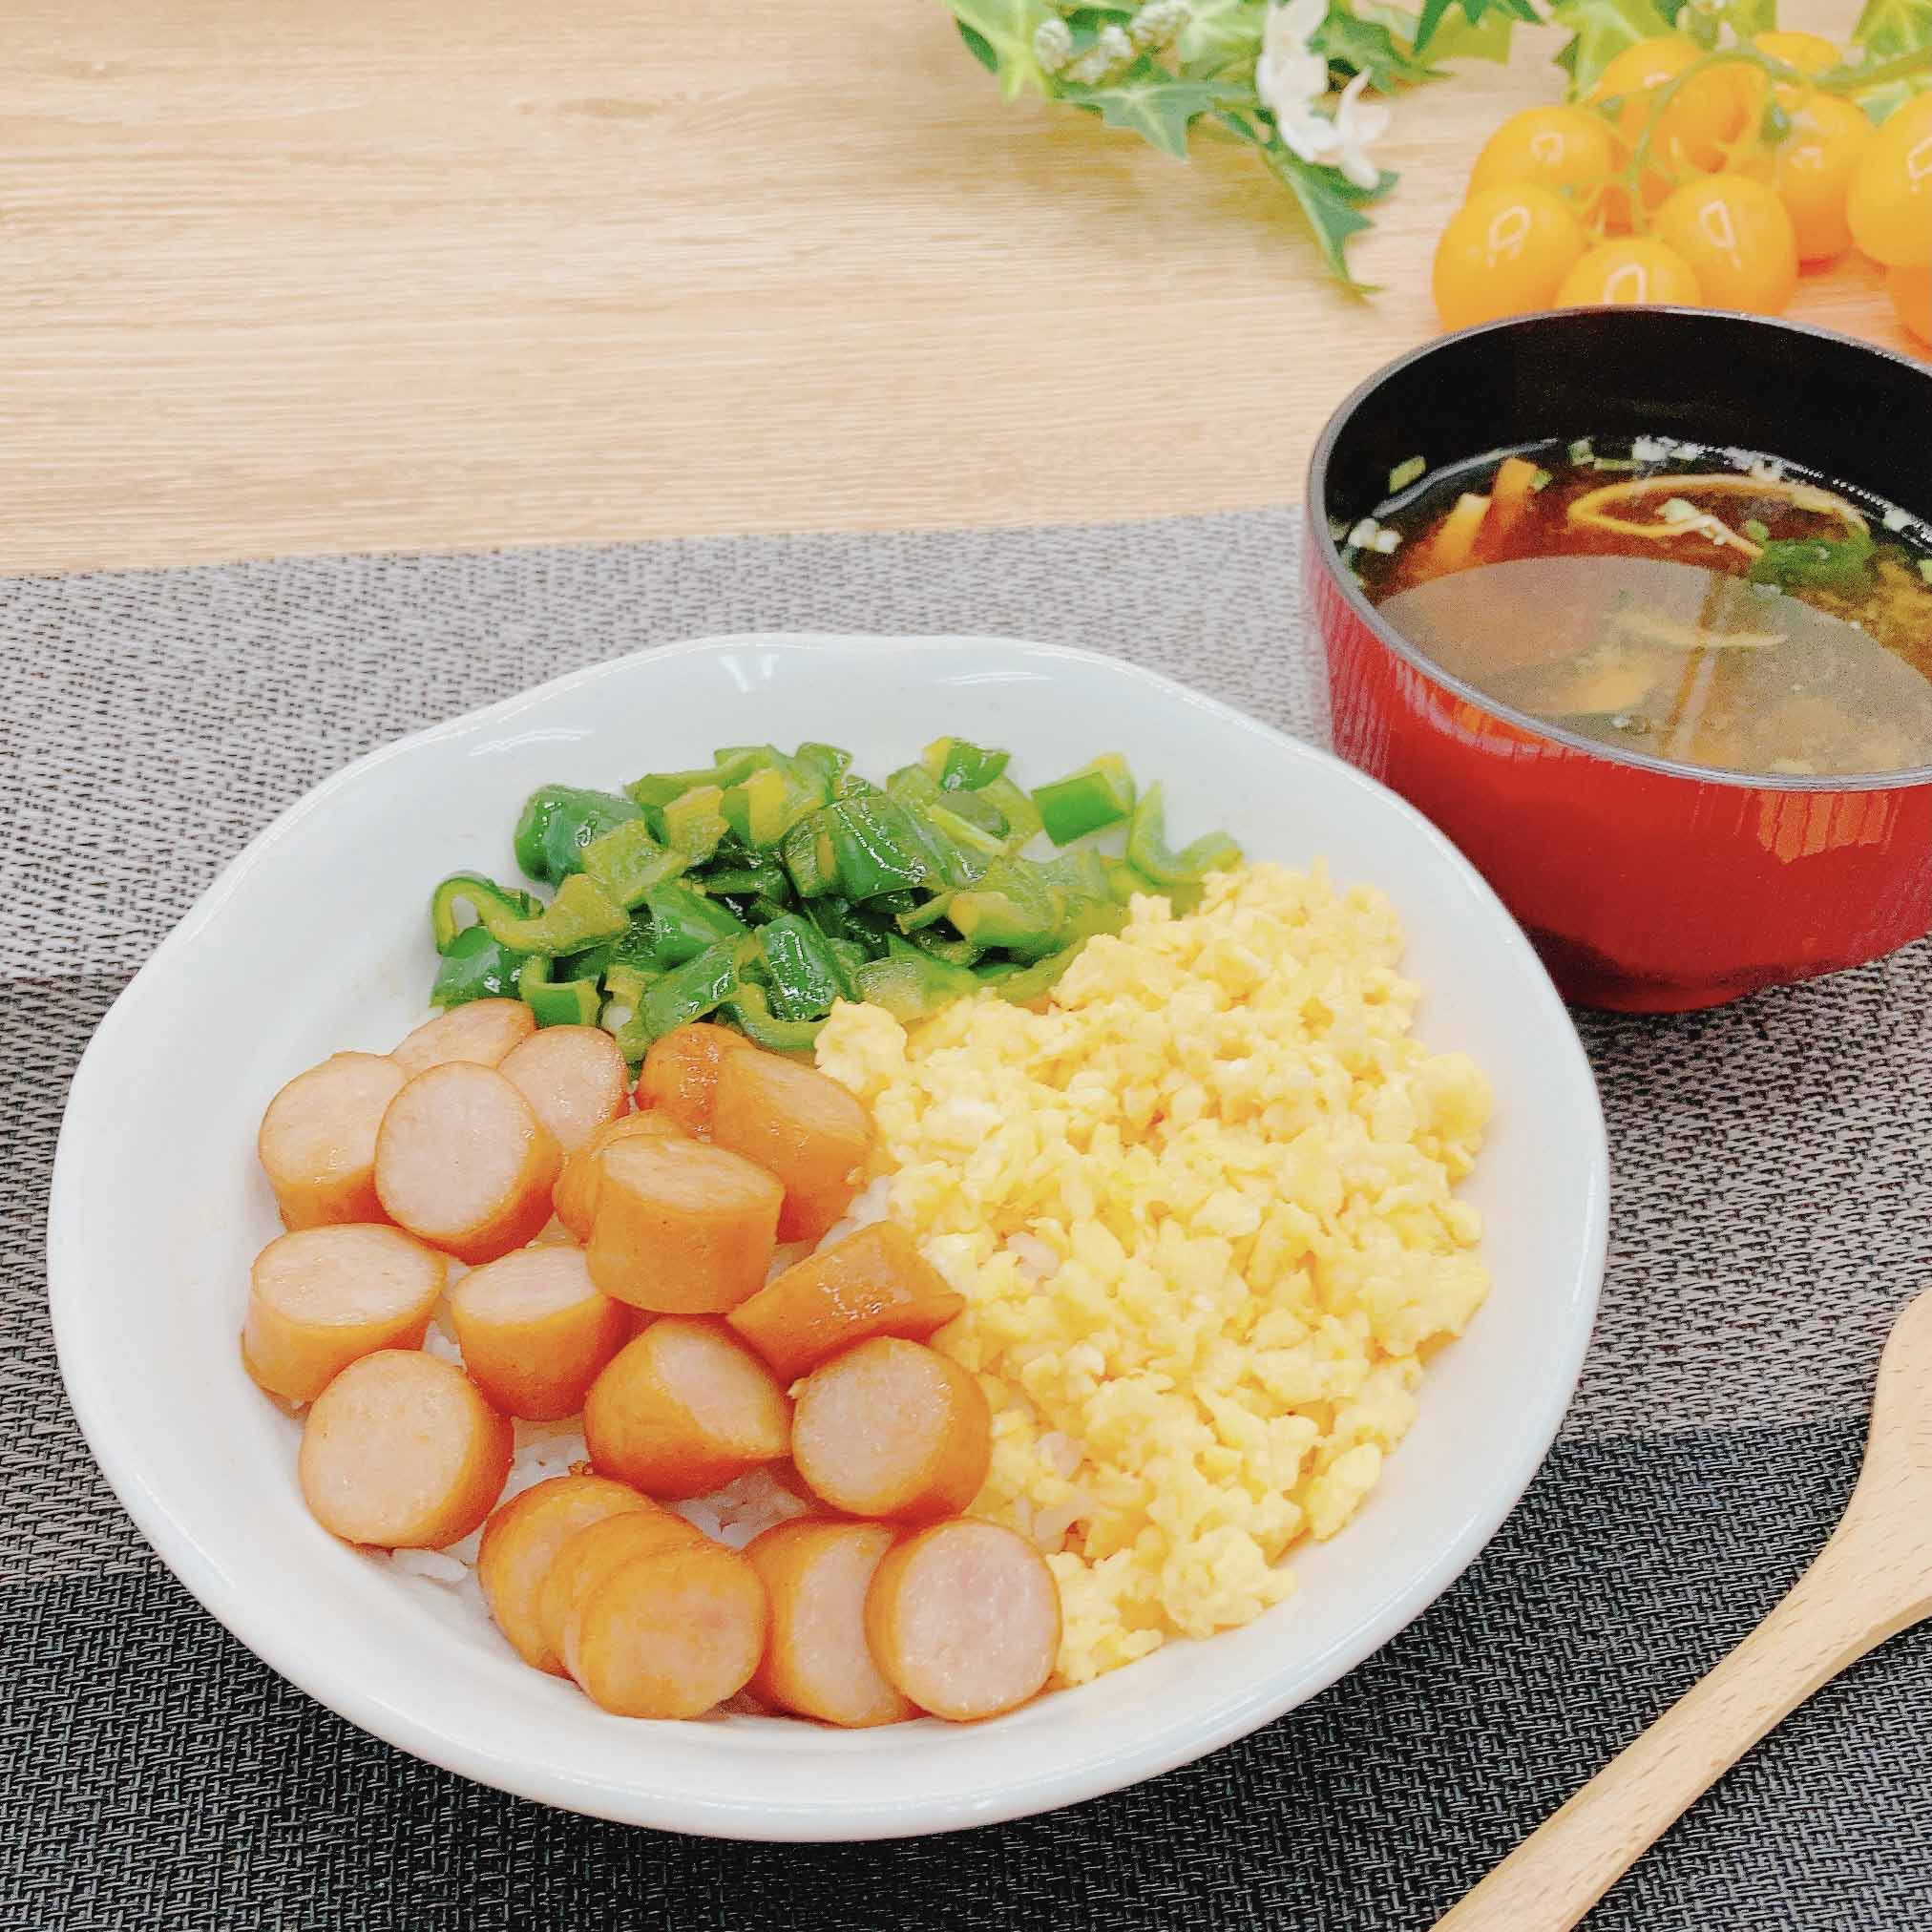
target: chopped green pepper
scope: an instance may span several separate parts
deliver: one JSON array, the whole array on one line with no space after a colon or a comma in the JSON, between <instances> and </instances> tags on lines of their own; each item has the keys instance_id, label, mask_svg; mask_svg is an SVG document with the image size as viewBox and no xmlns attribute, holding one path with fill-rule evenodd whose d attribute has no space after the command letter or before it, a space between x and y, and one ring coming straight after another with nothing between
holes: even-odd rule
<instances>
[{"instance_id":1,"label":"chopped green pepper","mask_svg":"<svg viewBox=\"0 0 1932 1932\"><path fill-rule=\"evenodd\" d=\"M1132 813L1125 855L1134 868L1159 888L1172 888L1197 884L1210 872L1227 869L1239 863L1242 850L1225 831L1205 834L1178 852L1170 851L1166 841L1165 811L1161 784L1155 783L1143 793Z\"/></svg>"},{"instance_id":2,"label":"chopped green pepper","mask_svg":"<svg viewBox=\"0 0 1932 1932\"><path fill-rule=\"evenodd\" d=\"M807 742L798 746L794 754L794 763L810 770L824 780L828 799L835 794L837 786L847 773L852 762L852 754L839 747L818 742Z\"/></svg>"},{"instance_id":3,"label":"chopped green pepper","mask_svg":"<svg viewBox=\"0 0 1932 1932\"><path fill-rule=\"evenodd\" d=\"M1007 774L1008 753L943 738L878 788L856 774L842 748L814 741L787 755L771 745L720 746L707 769L645 775L620 794L547 785L527 800L517 827L517 859L556 887L551 904L472 872L444 879L431 897L431 927L443 960L433 994L439 1004L517 992L545 1023L584 1023L606 1012L629 1060L669 1028L715 1012L766 1046L803 1051L837 999L872 997L911 1019L984 986L1017 1000L1039 997L1088 936L1121 930L1135 891L1162 893L1179 911L1199 902L1202 874L1239 856L1230 840L1216 833L1175 854L1166 849L1158 786L1135 802L1133 780L1118 755L1103 755L1029 796ZM1043 829L1062 847L1127 819L1126 858L1075 849L1040 862L1020 855Z\"/></svg>"},{"instance_id":4,"label":"chopped green pepper","mask_svg":"<svg viewBox=\"0 0 1932 1932\"><path fill-rule=\"evenodd\" d=\"M859 988L865 1001L881 1006L905 1024L927 1017L957 998L972 996L980 984L972 971L926 956L902 939L890 938L886 957L869 962L859 970Z\"/></svg>"},{"instance_id":5,"label":"chopped green pepper","mask_svg":"<svg viewBox=\"0 0 1932 1932\"><path fill-rule=\"evenodd\" d=\"M579 952L556 956L552 963L552 972L560 981L585 977L600 980L617 956L620 947L629 933L618 938L604 940Z\"/></svg>"},{"instance_id":6,"label":"chopped green pepper","mask_svg":"<svg viewBox=\"0 0 1932 1932\"><path fill-rule=\"evenodd\" d=\"M737 783L779 755L770 746L730 747L716 756L710 768L647 775L624 787L625 793L641 808L661 809L692 789L714 786L722 789Z\"/></svg>"},{"instance_id":7,"label":"chopped green pepper","mask_svg":"<svg viewBox=\"0 0 1932 1932\"><path fill-rule=\"evenodd\" d=\"M874 956L865 945L850 939L827 935L826 943L838 963L842 982L852 989L847 997L857 999L858 970ZM883 952L883 940L879 945Z\"/></svg>"},{"instance_id":8,"label":"chopped green pepper","mask_svg":"<svg viewBox=\"0 0 1932 1932\"><path fill-rule=\"evenodd\" d=\"M986 955L985 948L967 938L944 936L931 926L910 931L906 934L909 943L924 954L952 965L969 967L976 965Z\"/></svg>"},{"instance_id":9,"label":"chopped green pepper","mask_svg":"<svg viewBox=\"0 0 1932 1932\"><path fill-rule=\"evenodd\" d=\"M442 956L430 996L430 1004L446 1009L482 998L516 998L516 976L524 958L501 946L481 925L472 925L457 932Z\"/></svg>"},{"instance_id":10,"label":"chopped green pepper","mask_svg":"<svg viewBox=\"0 0 1932 1932\"><path fill-rule=\"evenodd\" d=\"M784 1054L810 1051L824 1023L824 1016L791 1018L776 1018L763 987L746 982L725 1004L725 1010L747 1039L760 1047Z\"/></svg>"},{"instance_id":11,"label":"chopped green pepper","mask_svg":"<svg viewBox=\"0 0 1932 1932\"><path fill-rule=\"evenodd\" d=\"M612 1001L634 1012L656 975L631 961L620 958L612 963L603 976L604 990Z\"/></svg>"},{"instance_id":12,"label":"chopped green pepper","mask_svg":"<svg viewBox=\"0 0 1932 1932\"><path fill-rule=\"evenodd\" d=\"M627 909L641 903L649 891L682 872L687 863L683 854L659 842L640 817L618 827L582 850L583 872L617 904Z\"/></svg>"},{"instance_id":13,"label":"chopped green pepper","mask_svg":"<svg viewBox=\"0 0 1932 1932\"><path fill-rule=\"evenodd\" d=\"M679 967L719 942L743 940L747 928L726 907L682 881L673 881L647 892L644 902L649 936L639 962L651 972L662 972Z\"/></svg>"},{"instance_id":14,"label":"chopped green pepper","mask_svg":"<svg viewBox=\"0 0 1932 1932\"><path fill-rule=\"evenodd\" d=\"M984 947L998 947L1029 961L1040 957L1063 945L1061 934L1067 913L1066 894L1043 875L1043 868L1010 858L994 862L976 886L954 894L947 914L961 935Z\"/></svg>"},{"instance_id":15,"label":"chopped green pepper","mask_svg":"<svg viewBox=\"0 0 1932 1932\"><path fill-rule=\"evenodd\" d=\"M596 840L640 815L639 803L618 794L554 784L538 788L526 801L513 835L516 864L529 876L556 886L582 868L582 850Z\"/></svg>"},{"instance_id":16,"label":"chopped green pepper","mask_svg":"<svg viewBox=\"0 0 1932 1932\"><path fill-rule=\"evenodd\" d=\"M514 951L550 956L580 951L598 941L621 935L629 924L626 914L588 876L579 872L564 879L548 908L536 916L505 917L500 901L475 899L480 921L501 944Z\"/></svg>"},{"instance_id":17,"label":"chopped green pepper","mask_svg":"<svg viewBox=\"0 0 1932 1932\"><path fill-rule=\"evenodd\" d=\"M1006 846L1010 852L1018 853L1042 830L1042 823L1038 809L1027 793L1004 776L998 776L980 788L980 795L999 811L1006 828Z\"/></svg>"},{"instance_id":18,"label":"chopped green pepper","mask_svg":"<svg viewBox=\"0 0 1932 1932\"><path fill-rule=\"evenodd\" d=\"M677 968L647 983L631 1016L619 1030L616 1038L628 1061L640 1059L653 1041L681 1025L705 1018L735 994L740 986L739 941L722 940Z\"/></svg>"},{"instance_id":19,"label":"chopped green pepper","mask_svg":"<svg viewBox=\"0 0 1932 1932\"><path fill-rule=\"evenodd\" d=\"M723 789L714 784L696 785L663 806L662 811L666 843L691 865L700 865L711 858L727 828L722 810Z\"/></svg>"},{"instance_id":20,"label":"chopped green pepper","mask_svg":"<svg viewBox=\"0 0 1932 1932\"><path fill-rule=\"evenodd\" d=\"M931 850L908 809L888 796L846 799L820 810L812 819L819 844L815 859L819 872L833 879L840 895L860 903L891 892L927 886L937 869Z\"/></svg>"},{"instance_id":21,"label":"chopped green pepper","mask_svg":"<svg viewBox=\"0 0 1932 1932\"><path fill-rule=\"evenodd\" d=\"M1119 753L1102 754L1064 778L1035 788L1031 795L1047 834L1057 846L1066 846L1084 836L1128 820L1135 803L1136 789L1132 774Z\"/></svg>"},{"instance_id":22,"label":"chopped green pepper","mask_svg":"<svg viewBox=\"0 0 1932 1932\"><path fill-rule=\"evenodd\" d=\"M555 983L550 978L551 960L540 956L525 959L517 976L517 992L531 1009L539 1028L555 1025L595 1025L602 1003L598 980L585 978Z\"/></svg>"},{"instance_id":23,"label":"chopped green pepper","mask_svg":"<svg viewBox=\"0 0 1932 1932\"><path fill-rule=\"evenodd\" d=\"M724 791L721 808L728 827L747 845L761 851L777 845L793 826L827 803L831 789L820 773L808 773L788 762L765 766Z\"/></svg>"},{"instance_id":24,"label":"chopped green pepper","mask_svg":"<svg viewBox=\"0 0 1932 1932\"><path fill-rule=\"evenodd\" d=\"M463 928L457 920L457 906L467 902L481 919L483 906L490 905L500 921L535 916L543 911L541 900L518 889L505 889L482 874L460 872L442 880L432 892L430 910L433 941L439 954L448 954Z\"/></svg>"},{"instance_id":25,"label":"chopped green pepper","mask_svg":"<svg viewBox=\"0 0 1932 1932\"><path fill-rule=\"evenodd\" d=\"M1007 1000L1017 1004L1027 1004L1044 997L1060 979L1078 956L1081 947L1074 945L1024 966L990 968L981 974L981 983Z\"/></svg>"},{"instance_id":26,"label":"chopped green pepper","mask_svg":"<svg viewBox=\"0 0 1932 1932\"><path fill-rule=\"evenodd\" d=\"M1036 871L1071 900L1110 900L1113 896L1110 862L1096 850L1086 850L1063 853L1049 861L1037 862Z\"/></svg>"},{"instance_id":27,"label":"chopped green pepper","mask_svg":"<svg viewBox=\"0 0 1932 1932\"><path fill-rule=\"evenodd\" d=\"M771 989L771 1006L782 1019L800 1019L823 1017L838 998L856 998L857 985L815 926L796 914L785 913L763 926L759 934L759 943Z\"/></svg>"},{"instance_id":28,"label":"chopped green pepper","mask_svg":"<svg viewBox=\"0 0 1932 1932\"><path fill-rule=\"evenodd\" d=\"M922 762L942 790L976 789L1000 777L1011 756L1006 750L985 748L959 738L942 737L929 745L922 755Z\"/></svg>"},{"instance_id":29,"label":"chopped green pepper","mask_svg":"<svg viewBox=\"0 0 1932 1932\"><path fill-rule=\"evenodd\" d=\"M705 874L703 882L706 891L714 895L758 895L782 900L787 892L787 878L784 870L777 863L759 866L713 871Z\"/></svg>"},{"instance_id":30,"label":"chopped green pepper","mask_svg":"<svg viewBox=\"0 0 1932 1932\"><path fill-rule=\"evenodd\" d=\"M983 857L997 857L1007 850L1007 841L1000 833L985 829L943 804L934 804L928 809L927 816L930 825L957 848ZM976 798L975 793L959 792L951 795L961 799Z\"/></svg>"}]
</instances>

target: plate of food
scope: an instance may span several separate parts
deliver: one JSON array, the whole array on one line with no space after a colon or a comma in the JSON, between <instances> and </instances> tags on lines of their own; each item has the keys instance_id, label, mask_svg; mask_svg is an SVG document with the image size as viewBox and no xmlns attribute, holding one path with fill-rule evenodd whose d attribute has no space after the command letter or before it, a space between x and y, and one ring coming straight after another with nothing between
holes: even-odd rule
<instances>
[{"instance_id":1,"label":"plate of food","mask_svg":"<svg viewBox=\"0 0 1932 1932\"><path fill-rule=\"evenodd\" d=\"M1312 1697L1402 1628L1455 1580L1528 1485L1571 1396L1604 1260L1608 1173L1601 1111L1575 1031L1526 939L1469 864L1410 807L1344 764L1156 676L1087 652L992 639L747 635L604 663L373 753L293 806L227 870L116 1002L74 1080L49 1208L52 1314L74 1413L117 1496L185 1586L273 1669L353 1722L427 1760L539 1801L660 1828L766 1839L848 1839L955 1829L1055 1808L1188 1762Z\"/></svg>"}]
</instances>

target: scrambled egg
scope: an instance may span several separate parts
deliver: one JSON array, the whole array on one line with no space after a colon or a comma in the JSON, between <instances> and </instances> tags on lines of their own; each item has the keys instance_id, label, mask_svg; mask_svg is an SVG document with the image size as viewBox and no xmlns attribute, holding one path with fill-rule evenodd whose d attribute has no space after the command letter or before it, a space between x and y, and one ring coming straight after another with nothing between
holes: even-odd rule
<instances>
[{"instance_id":1,"label":"scrambled egg","mask_svg":"<svg viewBox=\"0 0 1932 1932\"><path fill-rule=\"evenodd\" d=\"M1040 1013L980 995L911 1031L874 1006L839 1005L821 1034L818 1063L872 1106L890 1211L970 1305L934 1344L979 1375L995 1408L994 1464L975 1509L1031 1536L1049 1556L1066 1614L1057 1683L1079 1683L1142 1656L1176 1633L1198 1637L1250 1621L1294 1587L1279 1559L1304 1534L1327 1539L1348 1522L1413 1418L1426 1344L1460 1333L1487 1293L1477 1211L1451 1191L1472 1166L1490 1109L1488 1082L1467 1056L1432 1054L1409 1035L1419 989L1396 972L1402 935L1381 894L1266 865L1211 877L1198 912L1176 918L1163 898L1137 897L1123 934L1090 940Z\"/></svg>"}]
</instances>

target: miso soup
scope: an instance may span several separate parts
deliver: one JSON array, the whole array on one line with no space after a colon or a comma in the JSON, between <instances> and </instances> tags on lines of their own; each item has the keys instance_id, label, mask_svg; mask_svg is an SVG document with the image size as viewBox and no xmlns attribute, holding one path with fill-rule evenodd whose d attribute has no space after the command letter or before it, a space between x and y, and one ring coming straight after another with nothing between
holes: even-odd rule
<instances>
[{"instance_id":1,"label":"miso soup","mask_svg":"<svg viewBox=\"0 0 1932 1932\"><path fill-rule=\"evenodd\" d=\"M1346 534L1344 556L1385 619L1443 670L1510 707L1623 749L1676 762L1773 776L1878 775L1932 765L1932 529L1903 513L1768 459L1649 438L1615 447L1589 441L1492 454L1430 474L1410 464L1390 479L1399 494Z\"/></svg>"}]
</instances>

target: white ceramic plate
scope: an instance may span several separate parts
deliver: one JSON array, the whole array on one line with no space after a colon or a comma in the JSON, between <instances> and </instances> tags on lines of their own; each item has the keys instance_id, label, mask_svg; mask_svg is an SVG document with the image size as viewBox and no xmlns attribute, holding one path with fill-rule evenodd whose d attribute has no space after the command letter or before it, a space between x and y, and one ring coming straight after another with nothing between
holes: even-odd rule
<instances>
[{"instance_id":1,"label":"white ceramic plate","mask_svg":"<svg viewBox=\"0 0 1932 1932\"><path fill-rule=\"evenodd\" d=\"M1473 1559L1531 1480L1569 1399L1591 1325L1605 1246L1607 1169L1599 1102L1573 1028L1525 939L1475 872L1409 807L1352 768L1162 679L1093 654L996 640L749 636L689 644L600 665L374 753L310 793L250 845L143 968L102 1023L74 1078L59 1147L50 1214L50 1284L60 1358L75 1412L107 1477L147 1538L205 1606L271 1666L344 1716L407 1751L494 1786L588 1814L695 1833L786 1840L900 1836L1006 1819L1093 1796L1201 1756L1317 1693L1418 1616ZM777 1719L647 1724L604 1715L564 1683L530 1670L458 1604L336 1544L310 1520L296 1489L294 1424L260 1396L240 1368L237 1340L250 1257L279 1228L251 1148L264 1102L292 1073L343 1047L387 1050L421 1015L433 964L425 907L431 883L461 866L513 877L509 835L521 798L545 779L613 786L647 769L690 766L719 744L818 738L851 746L863 770L890 769L941 731L1013 747L1018 772L1038 782L1108 747L1166 783L1177 839L1224 823L1253 855L1300 864L1325 854L1339 879L1375 881L1394 897L1411 938L1406 967L1428 988L1419 1031L1433 1046L1471 1051L1494 1080L1497 1122L1469 1194L1484 1210L1495 1292L1469 1333L1432 1365L1417 1423L1356 1521L1333 1544L1297 1552L1298 1594L1245 1629L1188 1644L980 1727L920 1724L850 1734Z\"/></svg>"}]
</instances>

